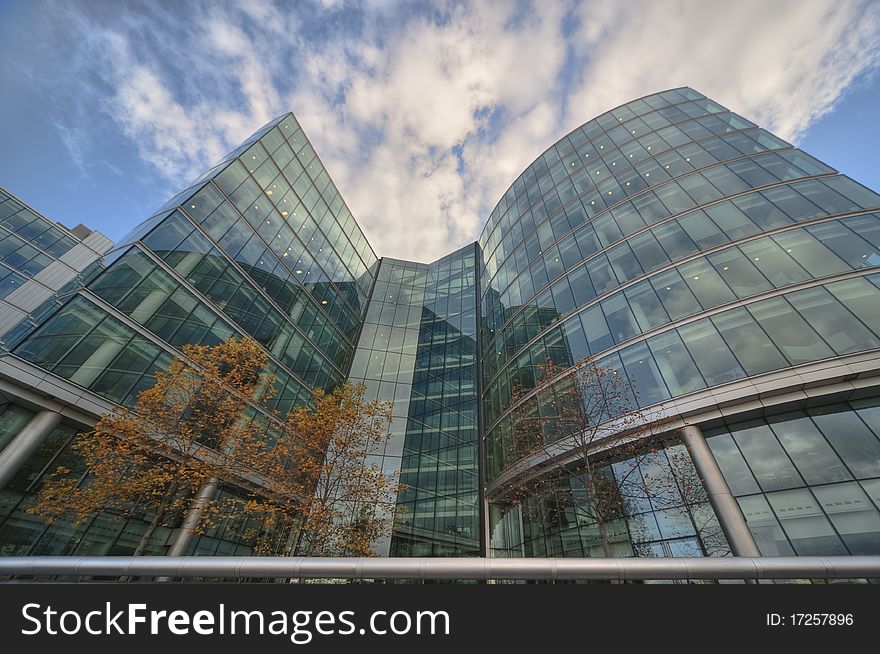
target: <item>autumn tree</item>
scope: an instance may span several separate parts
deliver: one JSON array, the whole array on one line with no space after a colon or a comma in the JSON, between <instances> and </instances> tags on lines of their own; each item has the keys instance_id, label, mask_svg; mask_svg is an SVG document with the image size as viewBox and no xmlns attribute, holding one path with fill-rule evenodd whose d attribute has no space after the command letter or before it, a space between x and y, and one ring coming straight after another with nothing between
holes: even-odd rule
<instances>
[{"instance_id":1,"label":"autumn tree","mask_svg":"<svg viewBox=\"0 0 880 654\"><path fill-rule=\"evenodd\" d=\"M89 471L84 479L72 474L70 468L58 467L43 485L30 512L51 522L68 516L77 524L102 511L121 517L145 516L148 524L133 553L140 556L159 527L175 527L183 518L184 522L171 551L182 554L192 535L201 532L221 509L215 497L219 481L251 477L265 451L265 429L250 419L247 409L251 404L262 405L272 394L273 379L264 372L267 356L252 339L232 339L213 347L189 345L183 347L184 359L175 359L166 370L157 372L155 384L140 393L132 409L123 408L101 417L91 431L80 435L75 445Z\"/></svg>"},{"instance_id":2,"label":"autumn tree","mask_svg":"<svg viewBox=\"0 0 880 654\"><path fill-rule=\"evenodd\" d=\"M168 554L183 555L192 536L215 524L219 516L259 526L241 534L259 554L368 555L371 544L390 530L397 480L369 461L368 455L382 447L389 437L390 403L364 402L364 387L345 383L331 393L315 390L312 406L294 408L286 417L279 416L265 409L274 389L274 378L265 372L268 357L254 340L234 338L215 346L183 346L184 359L175 359L166 370L156 373L156 384L140 393L134 407L102 416L91 431L80 435L75 445L89 472L84 478L65 467L58 467L44 484L29 512L52 522L69 516L76 525L103 511L118 517L142 517L149 522L133 554L141 555L159 527L179 528ZM219 484L226 482L239 489L238 495L217 494ZM253 420L257 408L262 410L267 420Z\"/></svg>"},{"instance_id":3,"label":"autumn tree","mask_svg":"<svg viewBox=\"0 0 880 654\"><path fill-rule=\"evenodd\" d=\"M516 388L512 394L512 403L515 407L503 455L506 467L499 475L502 501L528 511L530 506L574 506L579 519L596 528L604 557L615 556L608 527L625 515L637 468L634 464L620 477L613 474L609 465L611 460L636 459L645 453L642 437L661 430L663 420L640 410L629 379L614 369L604 366L594 358L588 357L566 369L550 362L538 370L539 381L533 389ZM523 481L523 473L530 476Z\"/></svg>"},{"instance_id":4,"label":"autumn tree","mask_svg":"<svg viewBox=\"0 0 880 654\"><path fill-rule=\"evenodd\" d=\"M296 407L288 415L282 427L268 467L263 474L267 484L249 502L248 513L263 516L262 524L280 528L292 518L297 524L289 554L305 556L368 556L373 554L372 544L388 533L392 524L397 491L397 477L370 461L370 454L381 451L390 436L391 402L364 401L365 385L345 382L330 393L315 390L311 406Z\"/></svg>"}]
</instances>

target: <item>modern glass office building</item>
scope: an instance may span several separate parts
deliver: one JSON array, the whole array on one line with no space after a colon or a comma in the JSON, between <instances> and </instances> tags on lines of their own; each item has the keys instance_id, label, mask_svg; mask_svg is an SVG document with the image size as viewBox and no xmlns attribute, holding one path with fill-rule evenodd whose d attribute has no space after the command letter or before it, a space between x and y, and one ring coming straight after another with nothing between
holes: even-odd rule
<instances>
[{"instance_id":1,"label":"modern glass office building","mask_svg":"<svg viewBox=\"0 0 880 654\"><path fill-rule=\"evenodd\" d=\"M366 383L369 396L393 401L392 438L374 460L402 480L394 531L376 550L398 556L602 556L598 530L578 481L583 472L576 459L553 482L556 491L508 503L502 490L538 477L546 464L539 456L517 461L508 446L518 422L548 414L554 380L540 380L548 361L563 371L588 357L628 381L634 407L666 418L664 429L638 441L643 453L625 456L597 447L593 455L609 481L665 479L664 492L633 495L606 526L615 556L692 556L880 553L880 196L690 88L680 88L636 99L586 123L550 147L515 180L489 216L479 240L431 264L377 257L291 114L271 122L125 238L58 307L20 328L0 362L5 396L0 432L0 554L121 554L131 551L146 523L100 516L86 526L42 525L24 512L41 477L59 461L74 460L71 443L100 413L130 402L185 343L216 343L235 334L250 334L266 349L278 385L273 408L283 411L308 400L311 387L331 388L346 378ZM192 553L249 553L245 525L223 524L191 543ZM171 535L158 532L148 552L166 552ZM700 494L689 487L693 478L703 480ZM563 437L554 446L563 456L568 445Z\"/></svg>"}]
</instances>

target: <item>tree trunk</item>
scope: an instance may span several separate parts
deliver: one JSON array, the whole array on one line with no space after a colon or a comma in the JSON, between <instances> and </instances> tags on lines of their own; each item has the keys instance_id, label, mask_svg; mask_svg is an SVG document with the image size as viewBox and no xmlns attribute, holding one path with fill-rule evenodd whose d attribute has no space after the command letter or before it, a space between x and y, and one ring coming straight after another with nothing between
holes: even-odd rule
<instances>
[{"instance_id":1,"label":"tree trunk","mask_svg":"<svg viewBox=\"0 0 880 654\"><path fill-rule=\"evenodd\" d=\"M599 506L601 499L597 495L592 468L588 463L585 468L585 481L588 498L588 502L593 503L593 514L596 520L599 534L604 556L612 559L614 555L611 546L609 538L607 521L606 521L603 508Z\"/></svg>"}]
</instances>

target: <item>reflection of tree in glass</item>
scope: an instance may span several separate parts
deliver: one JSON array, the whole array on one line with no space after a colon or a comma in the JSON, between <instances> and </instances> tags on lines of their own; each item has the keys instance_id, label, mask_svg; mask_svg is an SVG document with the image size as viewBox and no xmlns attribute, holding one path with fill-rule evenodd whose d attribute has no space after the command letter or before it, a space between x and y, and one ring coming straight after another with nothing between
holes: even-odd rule
<instances>
[{"instance_id":1,"label":"reflection of tree in glass","mask_svg":"<svg viewBox=\"0 0 880 654\"><path fill-rule=\"evenodd\" d=\"M611 460L630 459L636 462L645 455L642 438L662 429L663 421L640 411L629 380L614 369L602 366L597 360L589 357L564 370L552 362L541 367L534 389L515 388L513 392L513 417L503 452L504 468L499 476L502 501L522 507L525 512L540 511L543 524L554 524L559 527L580 525L587 534L593 529L605 557L615 556L615 542L620 540L629 544L624 521L628 500L623 491L633 483L630 478L639 472L637 465L619 475L613 474L608 465Z\"/></svg>"}]
</instances>

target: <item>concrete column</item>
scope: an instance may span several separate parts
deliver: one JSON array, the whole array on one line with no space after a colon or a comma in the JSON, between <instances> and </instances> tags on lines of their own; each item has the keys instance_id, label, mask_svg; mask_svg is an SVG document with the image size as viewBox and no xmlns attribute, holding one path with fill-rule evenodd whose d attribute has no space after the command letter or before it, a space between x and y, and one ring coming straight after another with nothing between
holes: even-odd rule
<instances>
[{"instance_id":1,"label":"concrete column","mask_svg":"<svg viewBox=\"0 0 880 654\"><path fill-rule=\"evenodd\" d=\"M735 556L750 557L760 557L760 552L748 527L739 506L731 492L701 430L696 425L688 425L681 429L682 437L693 461L697 472L702 480L709 499L732 551Z\"/></svg>"},{"instance_id":2,"label":"concrete column","mask_svg":"<svg viewBox=\"0 0 880 654\"><path fill-rule=\"evenodd\" d=\"M181 527L177 530L177 534L174 541L166 556L181 556L185 553L200 519L206 504L214 498L218 490L219 482L218 478L211 478L202 487L199 492L195 502L187 514Z\"/></svg>"},{"instance_id":3,"label":"concrete column","mask_svg":"<svg viewBox=\"0 0 880 654\"><path fill-rule=\"evenodd\" d=\"M43 410L36 414L10 443L0 453L0 489L4 489L17 473L28 458L32 456L46 438L58 425L61 421L60 413L49 410Z\"/></svg>"}]
</instances>

